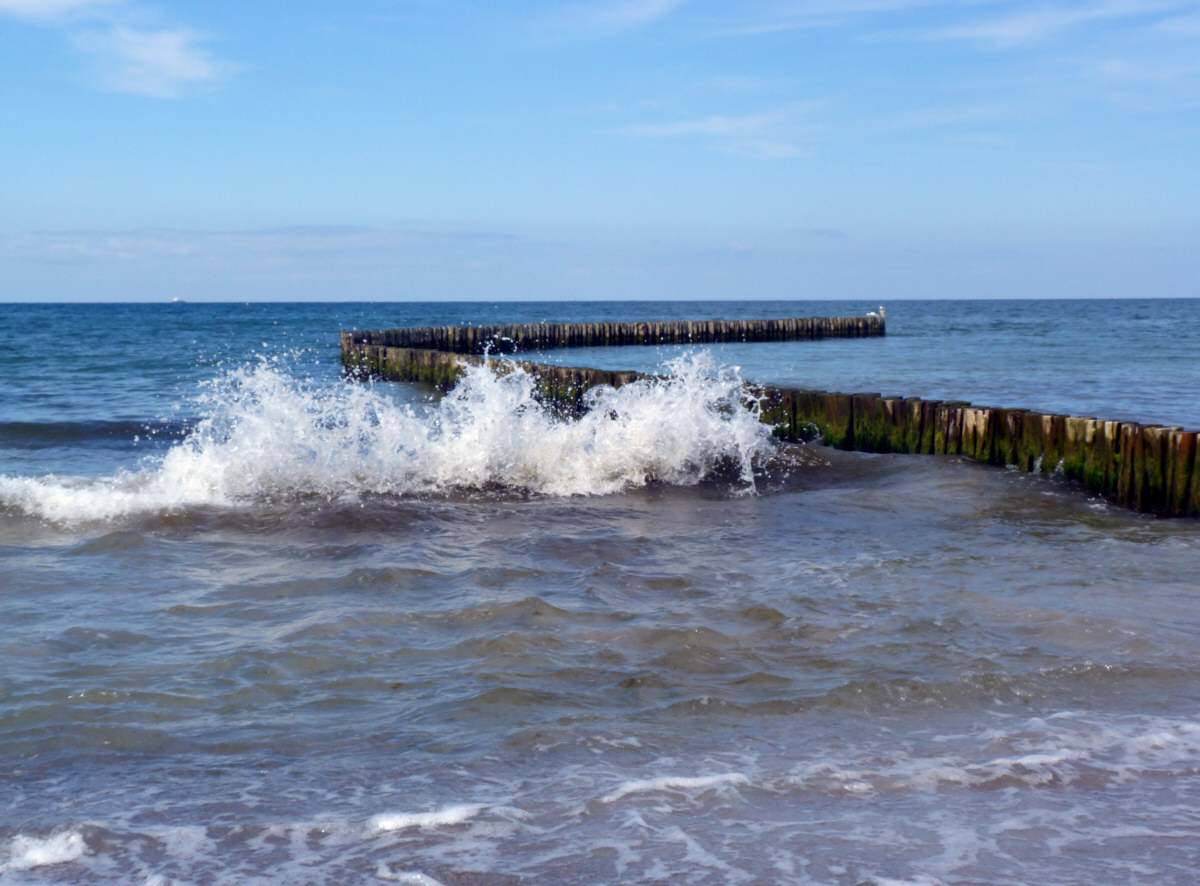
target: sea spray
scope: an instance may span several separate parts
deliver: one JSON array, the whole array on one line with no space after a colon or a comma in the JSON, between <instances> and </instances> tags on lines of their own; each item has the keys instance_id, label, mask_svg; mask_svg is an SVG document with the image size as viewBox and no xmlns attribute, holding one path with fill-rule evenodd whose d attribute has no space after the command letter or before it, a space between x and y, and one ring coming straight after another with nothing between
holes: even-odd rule
<instances>
[{"instance_id":1,"label":"sea spray","mask_svg":"<svg viewBox=\"0 0 1200 886\"><path fill-rule=\"evenodd\" d=\"M10 841L7 861L0 861L0 876L7 871L22 872L78 860L88 851L82 835L72 829L43 838L19 834Z\"/></svg>"},{"instance_id":2,"label":"sea spray","mask_svg":"<svg viewBox=\"0 0 1200 886\"><path fill-rule=\"evenodd\" d=\"M689 485L732 472L740 489L754 489L753 463L770 446L770 433L744 401L742 381L736 369L716 367L708 355L698 353L670 361L662 378L641 380L617 389L603 387L587 392L587 412L576 420L562 420L535 397L535 381L518 367L503 375L484 367L468 367L459 385L439 401L418 406L397 403L376 386L341 383L324 386L305 381L267 361L231 371L213 382L200 399L205 417L162 457L106 477L0 477L0 506L61 522L109 519L131 513L180 510L200 506L239 507L259 502L311 498L350 502L364 495L427 495L462 490L508 490L556 496L607 494L652 483Z\"/></svg>"}]
</instances>

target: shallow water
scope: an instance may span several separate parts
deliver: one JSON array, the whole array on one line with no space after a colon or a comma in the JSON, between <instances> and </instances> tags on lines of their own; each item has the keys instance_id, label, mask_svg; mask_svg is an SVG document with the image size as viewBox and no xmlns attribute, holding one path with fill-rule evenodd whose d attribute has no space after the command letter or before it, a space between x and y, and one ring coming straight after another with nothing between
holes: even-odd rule
<instances>
[{"instance_id":1,"label":"shallow water","mask_svg":"<svg viewBox=\"0 0 1200 886\"><path fill-rule=\"evenodd\" d=\"M195 358L176 352L152 386L120 360L43 409L33 373L22 374L0 417L0 578L5 616L0 631L0 876L3 883L820 883L1193 883L1200 866L1200 682L1200 522L1149 518L1117 510L1058 480L929 456L876 456L773 444L730 402L730 377L702 361L678 365L674 383L624 394L585 425L564 427L538 411L518 382L467 384L465 411L406 386L344 384L327 352L308 344L302 322L277 316L291 331L290 351Z\"/></svg>"}]
</instances>

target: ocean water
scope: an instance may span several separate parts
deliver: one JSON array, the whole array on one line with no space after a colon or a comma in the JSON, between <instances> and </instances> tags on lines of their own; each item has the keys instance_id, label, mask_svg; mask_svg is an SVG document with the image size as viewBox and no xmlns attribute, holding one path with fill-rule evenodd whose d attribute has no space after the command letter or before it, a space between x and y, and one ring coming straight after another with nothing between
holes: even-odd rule
<instances>
[{"instance_id":1,"label":"ocean water","mask_svg":"<svg viewBox=\"0 0 1200 886\"><path fill-rule=\"evenodd\" d=\"M942 457L870 455L777 444L739 401L741 380L947 398L1197 427L1200 423L1200 311L1190 302L892 302L887 339L552 353L546 359L659 371L664 379L597 394L594 411L572 423L543 411L520 373L499 380L481 369L445 398L419 386L343 380L338 330L432 323L787 316L866 312L874 303L760 303L0 305L0 884L398 883L453 886L580 883L813 884L1195 884L1200 871L1200 521L1157 519L1116 509L1061 481Z\"/></svg>"}]
</instances>

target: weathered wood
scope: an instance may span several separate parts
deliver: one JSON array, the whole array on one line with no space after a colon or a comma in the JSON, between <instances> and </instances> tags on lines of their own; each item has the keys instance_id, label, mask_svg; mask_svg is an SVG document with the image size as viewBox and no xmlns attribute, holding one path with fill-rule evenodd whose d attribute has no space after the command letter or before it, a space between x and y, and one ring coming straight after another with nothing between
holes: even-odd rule
<instances>
[{"instance_id":1,"label":"weathered wood","mask_svg":"<svg viewBox=\"0 0 1200 886\"><path fill-rule=\"evenodd\" d=\"M1197 447L1197 435L1178 428L1171 429L1167 458L1167 504L1163 512L1184 515L1193 515L1198 512L1189 509L1189 488L1195 471Z\"/></svg>"},{"instance_id":2,"label":"weathered wood","mask_svg":"<svg viewBox=\"0 0 1200 886\"><path fill-rule=\"evenodd\" d=\"M371 331L359 330L343 332L343 350L352 345L371 345L436 350L452 353L502 353L572 347L806 340L884 336L887 330L884 317L855 317L851 318L793 318L766 320L648 321L625 323L551 323L445 327L417 327Z\"/></svg>"}]
</instances>

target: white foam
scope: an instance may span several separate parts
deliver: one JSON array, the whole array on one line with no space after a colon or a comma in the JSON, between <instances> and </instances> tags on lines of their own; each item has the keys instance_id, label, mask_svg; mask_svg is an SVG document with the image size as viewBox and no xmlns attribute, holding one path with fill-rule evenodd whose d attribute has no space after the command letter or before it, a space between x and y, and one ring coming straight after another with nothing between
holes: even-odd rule
<instances>
[{"instance_id":1,"label":"white foam","mask_svg":"<svg viewBox=\"0 0 1200 886\"><path fill-rule=\"evenodd\" d=\"M60 864L77 860L88 851L81 832L67 831L43 839L24 835L17 835L10 844L8 863L0 865L0 874L7 870L18 871L26 871L39 867Z\"/></svg>"},{"instance_id":2,"label":"white foam","mask_svg":"<svg viewBox=\"0 0 1200 886\"><path fill-rule=\"evenodd\" d=\"M880 759L852 761L870 767L820 761L798 768L780 781L781 786L853 793L906 790L937 791L956 788L974 789L1009 785L1034 789L1082 784L1093 785L1135 781L1147 776L1156 779L1172 774L1188 778L1200 753L1200 724L1189 720L1132 718L1122 723L1073 713L1010 722L1006 728L987 728L971 735L937 737L937 746L960 745L955 751L942 754L907 755L899 752ZM1002 747L1012 753L995 754Z\"/></svg>"},{"instance_id":3,"label":"white foam","mask_svg":"<svg viewBox=\"0 0 1200 886\"><path fill-rule=\"evenodd\" d=\"M707 354L669 362L669 377L588 391L589 412L577 421L560 421L534 398L534 381L520 369L502 376L482 367L468 367L462 382L428 410L398 405L372 386L344 383L318 388L267 364L238 370L219 380L202 400L208 416L154 465L101 478L45 476L39 478L0 476L0 504L57 522L103 520L139 512L166 512L201 506L238 506L299 495L349 501L366 494L434 494L456 489L506 488L558 496L606 494L655 481L680 485L697 484L722 466L733 464L746 488L753 489L753 458L767 448L771 433L742 402L742 382L736 371L716 368Z\"/></svg>"},{"instance_id":4,"label":"white foam","mask_svg":"<svg viewBox=\"0 0 1200 886\"><path fill-rule=\"evenodd\" d=\"M421 813L399 813L383 814L373 817L370 821L371 827L378 831L390 831L411 828L425 829L455 825L468 821L487 807L480 804L461 804Z\"/></svg>"},{"instance_id":5,"label":"white foam","mask_svg":"<svg viewBox=\"0 0 1200 886\"><path fill-rule=\"evenodd\" d=\"M394 872L388 869L385 864L381 863L377 867L376 874L378 878L412 886L444 886L444 884L430 876L421 872Z\"/></svg>"},{"instance_id":6,"label":"white foam","mask_svg":"<svg viewBox=\"0 0 1200 886\"><path fill-rule=\"evenodd\" d=\"M751 783L745 775L738 773L729 773L709 776L692 777L674 776L667 776L651 779L630 781L623 784L610 793L600 798L600 802L613 803L633 794L671 790L680 792L699 791L724 785L745 785Z\"/></svg>"}]
</instances>

